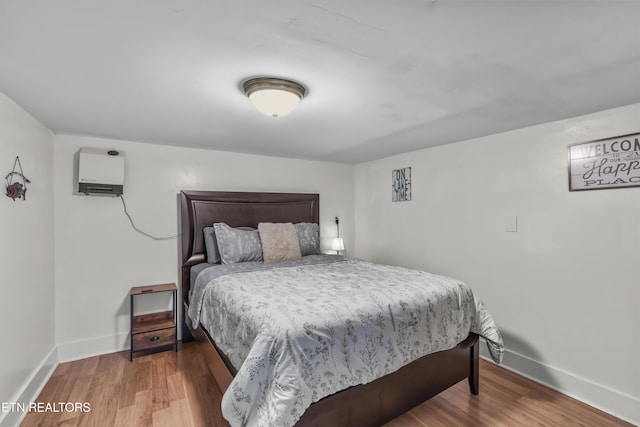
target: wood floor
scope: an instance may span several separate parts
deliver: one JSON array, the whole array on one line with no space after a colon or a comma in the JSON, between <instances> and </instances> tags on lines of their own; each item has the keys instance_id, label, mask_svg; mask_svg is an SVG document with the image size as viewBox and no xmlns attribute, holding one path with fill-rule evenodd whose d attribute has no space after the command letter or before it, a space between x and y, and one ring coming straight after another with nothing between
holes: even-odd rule
<instances>
[{"instance_id":1,"label":"wood floor","mask_svg":"<svg viewBox=\"0 0 640 427\"><path fill-rule=\"evenodd\" d=\"M37 401L43 404L57 402L89 402L90 412L29 413L22 422L22 427L39 426L223 426L228 425L222 417L219 408L221 395L201 356L193 344L184 344L178 353L171 351L138 357L129 363L128 352L116 353L60 364L44 388ZM624 422L582 403L523 378L481 359L480 394L476 396L470 394L466 381L462 382L387 424L386 427L491 426L631 426Z\"/></svg>"}]
</instances>

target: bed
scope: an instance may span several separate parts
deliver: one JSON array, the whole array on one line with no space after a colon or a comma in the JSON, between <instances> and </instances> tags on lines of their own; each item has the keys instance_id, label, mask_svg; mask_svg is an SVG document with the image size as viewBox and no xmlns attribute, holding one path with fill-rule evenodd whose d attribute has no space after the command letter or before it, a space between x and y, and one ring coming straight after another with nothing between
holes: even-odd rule
<instances>
[{"instance_id":1,"label":"bed","mask_svg":"<svg viewBox=\"0 0 640 427\"><path fill-rule=\"evenodd\" d=\"M232 361L219 347L206 329L195 324L189 315L192 289L191 269L207 261L203 229L217 223L224 223L231 227L256 227L261 223L319 223L319 194L182 191L180 195L181 253L182 325L183 341L196 340L221 391L227 392L238 372ZM452 348L421 356L393 372L365 384L355 385L322 398L308 406L297 422L296 426L379 426L462 380L468 379L471 394L479 394L479 339L477 333L469 333ZM335 266L342 266L344 262L337 260ZM230 390L237 395L238 389Z\"/></svg>"}]
</instances>

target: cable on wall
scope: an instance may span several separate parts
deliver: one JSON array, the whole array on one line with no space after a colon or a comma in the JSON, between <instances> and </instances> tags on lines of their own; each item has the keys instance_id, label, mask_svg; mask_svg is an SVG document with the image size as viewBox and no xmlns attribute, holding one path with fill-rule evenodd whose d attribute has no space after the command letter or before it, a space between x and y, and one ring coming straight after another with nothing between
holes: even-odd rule
<instances>
[{"instance_id":1,"label":"cable on wall","mask_svg":"<svg viewBox=\"0 0 640 427\"><path fill-rule=\"evenodd\" d=\"M154 236L139 229L135 225L133 220L127 210L127 208L123 195L119 196L122 202L125 214L129 220L134 230L143 235L154 240L160 241L161 240L169 240L177 238L177 235L172 236L160 237Z\"/></svg>"}]
</instances>

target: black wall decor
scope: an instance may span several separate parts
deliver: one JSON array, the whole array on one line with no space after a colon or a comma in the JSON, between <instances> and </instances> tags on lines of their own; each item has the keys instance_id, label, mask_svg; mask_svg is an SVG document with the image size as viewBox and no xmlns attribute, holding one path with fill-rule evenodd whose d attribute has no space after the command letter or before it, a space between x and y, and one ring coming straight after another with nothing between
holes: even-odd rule
<instances>
[{"instance_id":1,"label":"black wall decor","mask_svg":"<svg viewBox=\"0 0 640 427\"><path fill-rule=\"evenodd\" d=\"M14 166L12 172L8 173L5 178L6 182L6 195L14 200L21 198L26 201L26 193L27 189L26 184L32 182L23 174L23 170L20 161L19 156L17 156L14 162ZM19 167L19 171L15 170Z\"/></svg>"}]
</instances>

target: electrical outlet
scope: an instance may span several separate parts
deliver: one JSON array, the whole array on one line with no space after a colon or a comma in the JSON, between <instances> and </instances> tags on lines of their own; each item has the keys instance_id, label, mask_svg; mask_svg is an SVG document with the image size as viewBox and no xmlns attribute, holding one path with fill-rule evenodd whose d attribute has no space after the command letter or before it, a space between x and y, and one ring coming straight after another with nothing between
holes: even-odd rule
<instances>
[{"instance_id":1,"label":"electrical outlet","mask_svg":"<svg viewBox=\"0 0 640 427\"><path fill-rule=\"evenodd\" d=\"M518 230L518 225L517 216L515 215L510 215L506 217L505 222L505 231L508 232L517 232Z\"/></svg>"}]
</instances>

